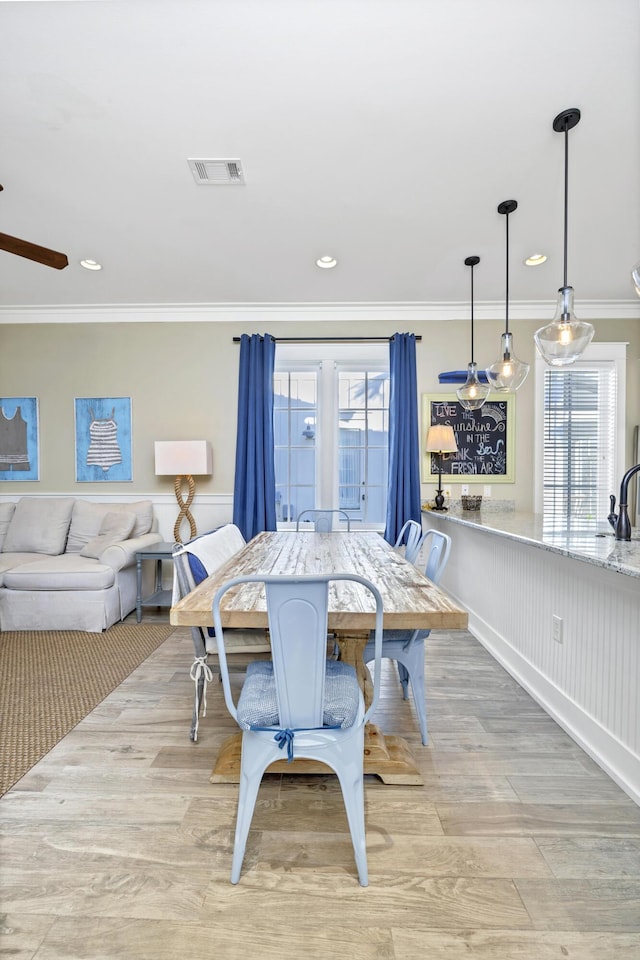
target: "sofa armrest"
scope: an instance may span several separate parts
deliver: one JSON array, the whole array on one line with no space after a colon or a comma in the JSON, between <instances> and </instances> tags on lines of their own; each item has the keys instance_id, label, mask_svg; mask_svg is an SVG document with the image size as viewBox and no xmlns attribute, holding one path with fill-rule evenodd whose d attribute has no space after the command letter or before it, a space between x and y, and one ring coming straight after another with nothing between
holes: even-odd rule
<instances>
[{"instance_id":1,"label":"sofa armrest","mask_svg":"<svg viewBox=\"0 0 640 960\"><path fill-rule=\"evenodd\" d=\"M138 537L125 540L111 545L105 550L99 561L108 565L116 572L135 563L135 555L137 551L158 543L162 542L162 536L158 533L148 533Z\"/></svg>"}]
</instances>

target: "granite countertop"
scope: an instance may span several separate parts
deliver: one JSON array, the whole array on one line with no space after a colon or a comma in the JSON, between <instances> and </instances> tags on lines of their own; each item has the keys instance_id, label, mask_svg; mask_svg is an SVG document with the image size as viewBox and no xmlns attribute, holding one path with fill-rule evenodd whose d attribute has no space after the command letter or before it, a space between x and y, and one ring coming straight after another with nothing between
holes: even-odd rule
<instances>
[{"instance_id":1,"label":"granite countertop","mask_svg":"<svg viewBox=\"0 0 640 960\"><path fill-rule=\"evenodd\" d=\"M426 522L434 515L453 523L482 528L488 532L522 542L633 577L640 578L640 532L638 528L632 529L632 541L616 541L612 531L605 533L603 526L594 524L593 532L552 531L542 515L509 510L486 512L456 511L437 513L430 511L423 511Z\"/></svg>"}]
</instances>

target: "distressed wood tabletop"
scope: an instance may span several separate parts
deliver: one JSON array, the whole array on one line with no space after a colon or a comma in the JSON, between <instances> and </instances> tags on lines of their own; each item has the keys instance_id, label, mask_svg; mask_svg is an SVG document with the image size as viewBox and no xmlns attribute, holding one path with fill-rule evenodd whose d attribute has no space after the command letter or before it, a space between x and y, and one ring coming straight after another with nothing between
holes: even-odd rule
<instances>
[{"instance_id":1,"label":"distressed wood tabletop","mask_svg":"<svg viewBox=\"0 0 640 960\"><path fill-rule=\"evenodd\" d=\"M305 575L310 574L355 573L369 579L381 592L384 610L384 628L389 629L466 629L469 616L449 596L430 581L412 564L408 562L376 532L263 532L248 542L244 548L170 609L170 622L177 626L212 626L212 603L215 592L226 581L240 575L267 574ZM360 585L340 582L331 586L329 602L329 630L367 631L374 627L374 605L370 594ZM223 627L258 627L268 625L263 587L250 584L228 592L221 609Z\"/></svg>"}]
</instances>

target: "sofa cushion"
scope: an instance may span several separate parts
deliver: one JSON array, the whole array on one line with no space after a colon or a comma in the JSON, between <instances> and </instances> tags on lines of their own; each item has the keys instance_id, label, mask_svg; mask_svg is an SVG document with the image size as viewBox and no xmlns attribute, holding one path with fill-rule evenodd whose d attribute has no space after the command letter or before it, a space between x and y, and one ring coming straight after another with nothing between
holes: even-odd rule
<instances>
[{"instance_id":1,"label":"sofa cushion","mask_svg":"<svg viewBox=\"0 0 640 960\"><path fill-rule=\"evenodd\" d=\"M3 579L4 586L9 589L27 591L36 590L63 591L84 590L93 591L107 589L114 584L116 574L112 568L93 559L81 557L78 553L66 554L45 558L23 564L5 572Z\"/></svg>"},{"instance_id":2,"label":"sofa cushion","mask_svg":"<svg viewBox=\"0 0 640 960\"><path fill-rule=\"evenodd\" d=\"M119 504L94 502L78 499L75 503L72 515L66 551L70 553L79 553L88 541L100 535L102 524L107 513L118 512L134 513L135 523L131 536L137 537L149 532L153 523L153 504L151 500L144 500L131 503L125 503Z\"/></svg>"},{"instance_id":3,"label":"sofa cushion","mask_svg":"<svg viewBox=\"0 0 640 960\"><path fill-rule=\"evenodd\" d=\"M80 556L96 559L100 559L105 550L113 544L127 539L133 530L136 520L135 514L123 511L105 513L99 535L89 540L80 551Z\"/></svg>"},{"instance_id":4,"label":"sofa cushion","mask_svg":"<svg viewBox=\"0 0 640 960\"><path fill-rule=\"evenodd\" d=\"M0 503L0 551L2 551L4 541L9 524L15 510L15 502L6 502L4 503Z\"/></svg>"},{"instance_id":5,"label":"sofa cushion","mask_svg":"<svg viewBox=\"0 0 640 960\"><path fill-rule=\"evenodd\" d=\"M4 575L5 573L22 564L32 562L40 559L40 555L33 553L0 553L0 587L4 585Z\"/></svg>"},{"instance_id":6,"label":"sofa cushion","mask_svg":"<svg viewBox=\"0 0 640 960\"><path fill-rule=\"evenodd\" d=\"M75 501L73 497L51 498L22 497L17 503L6 534L3 546L3 552L31 552L53 556L61 554L65 548L73 508Z\"/></svg>"}]
</instances>

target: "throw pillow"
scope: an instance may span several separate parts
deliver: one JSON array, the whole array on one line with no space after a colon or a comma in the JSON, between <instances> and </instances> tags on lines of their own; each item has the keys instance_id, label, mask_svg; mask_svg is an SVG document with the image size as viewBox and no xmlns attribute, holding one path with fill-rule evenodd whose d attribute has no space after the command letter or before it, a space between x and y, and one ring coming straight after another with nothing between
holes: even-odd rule
<instances>
[{"instance_id":1,"label":"throw pillow","mask_svg":"<svg viewBox=\"0 0 640 960\"><path fill-rule=\"evenodd\" d=\"M135 525L136 519L135 514L122 511L106 513L100 529L100 534L90 540L80 551L81 556L99 560L104 552L108 547L129 537Z\"/></svg>"},{"instance_id":2,"label":"throw pillow","mask_svg":"<svg viewBox=\"0 0 640 960\"><path fill-rule=\"evenodd\" d=\"M40 497L22 497L17 503L7 531L3 547L3 553L15 552L34 553L56 556L64 552L73 508L75 501L73 497L48 498Z\"/></svg>"},{"instance_id":3,"label":"throw pillow","mask_svg":"<svg viewBox=\"0 0 640 960\"><path fill-rule=\"evenodd\" d=\"M9 525L15 509L15 502L6 502L0 504L0 551L1 551Z\"/></svg>"},{"instance_id":4,"label":"throw pillow","mask_svg":"<svg viewBox=\"0 0 640 960\"><path fill-rule=\"evenodd\" d=\"M135 538L148 532L152 529L153 521L153 504L151 500L110 504L85 501L78 499L74 506L66 549L68 553L75 552L79 553L88 541L100 534L102 522L107 513L123 512L134 514L135 518L135 525L131 536Z\"/></svg>"}]
</instances>

